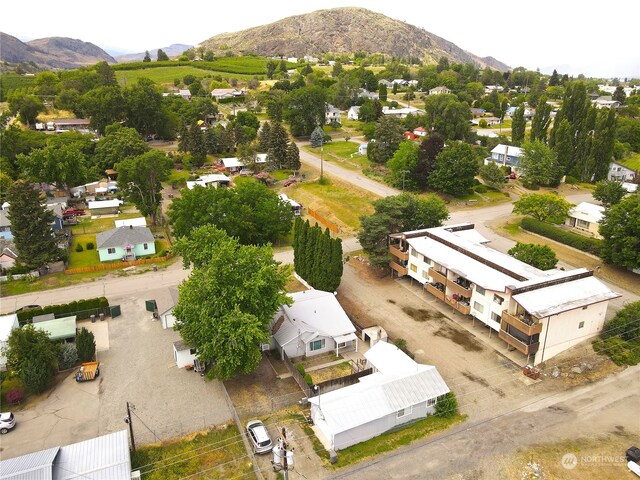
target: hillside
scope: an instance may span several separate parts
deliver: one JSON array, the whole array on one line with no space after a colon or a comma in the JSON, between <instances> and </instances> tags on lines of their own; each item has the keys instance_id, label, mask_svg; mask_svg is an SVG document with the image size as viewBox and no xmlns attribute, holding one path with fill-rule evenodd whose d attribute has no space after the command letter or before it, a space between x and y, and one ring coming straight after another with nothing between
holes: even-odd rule
<instances>
[{"instance_id":1,"label":"hillside","mask_svg":"<svg viewBox=\"0 0 640 480\"><path fill-rule=\"evenodd\" d=\"M116 60L100 48L93 44L79 40L63 37L51 37L34 40L25 43L10 35L0 32L0 43L2 47L0 51L0 61L7 62L12 64L31 63L38 65L42 69L72 69L87 65L92 65L100 61L105 61L109 63L116 63Z\"/></svg>"},{"instance_id":2,"label":"hillside","mask_svg":"<svg viewBox=\"0 0 640 480\"><path fill-rule=\"evenodd\" d=\"M507 65L491 57L481 58L460 48L454 44L423 29L363 8L345 7L317 11L307 14L289 17L273 23L233 33L220 34L203 41L201 45L214 51L218 55L226 51L249 52L262 56L284 55L297 57L327 53L352 53L358 51L382 54L399 57L417 57L431 63L437 62L440 57L444 56L457 63L473 63L479 67L489 66L502 71L510 69Z\"/></svg>"},{"instance_id":3,"label":"hillside","mask_svg":"<svg viewBox=\"0 0 640 480\"><path fill-rule=\"evenodd\" d=\"M161 47L160 49L164 51L170 58L176 57L182 54L186 50L192 47L191 45L177 44L173 44L167 47ZM146 52L138 52L140 53L135 53L119 55L114 58L120 63L127 62L142 61ZM152 61L156 61L158 49L149 50L150 58L151 56Z\"/></svg>"}]
</instances>

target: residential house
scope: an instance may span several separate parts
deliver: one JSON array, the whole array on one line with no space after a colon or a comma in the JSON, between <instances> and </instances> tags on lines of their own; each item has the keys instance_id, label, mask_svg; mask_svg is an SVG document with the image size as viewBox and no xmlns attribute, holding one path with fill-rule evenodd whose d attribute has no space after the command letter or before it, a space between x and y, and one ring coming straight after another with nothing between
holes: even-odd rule
<instances>
[{"instance_id":1,"label":"residential house","mask_svg":"<svg viewBox=\"0 0 640 480\"><path fill-rule=\"evenodd\" d=\"M358 154L361 155L367 155L368 147L368 142L366 143L361 143L358 148Z\"/></svg>"},{"instance_id":2,"label":"residential house","mask_svg":"<svg viewBox=\"0 0 640 480\"><path fill-rule=\"evenodd\" d=\"M391 85L393 88L393 85L398 85L398 87L406 87L410 84L409 83L407 80L401 79L395 79L391 81Z\"/></svg>"},{"instance_id":3,"label":"residential house","mask_svg":"<svg viewBox=\"0 0 640 480\"><path fill-rule=\"evenodd\" d=\"M8 270L15 266L16 261L18 257L15 247L11 241L5 240L3 238L0 244L2 247L0 251L0 270Z\"/></svg>"},{"instance_id":4,"label":"residential house","mask_svg":"<svg viewBox=\"0 0 640 480\"><path fill-rule=\"evenodd\" d=\"M596 238L603 238L599 233L599 226L604 216L605 207L587 202L582 202L569 210L565 224L571 228L591 235Z\"/></svg>"},{"instance_id":5,"label":"residential house","mask_svg":"<svg viewBox=\"0 0 640 480\"><path fill-rule=\"evenodd\" d=\"M211 96L215 101L223 100L228 98L241 97L245 95L245 91L239 90L232 88L219 88L211 90Z\"/></svg>"},{"instance_id":6,"label":"residential house","mask_svg":"<svg viewBox=\"0 0 640 480\"><path fill-rule=\"evenodd\" d=\"M33 325L35 329L43 331L47 333L48 337L51 341L57 341L61 340L63 341L75 339L77 324L75 315L71 316L40 321L33 320Z\"/></svg>"},{"instance_id":7,"label":"residential house","mask_svg":"<svg viewBox=\"0 0 640 480\"><path fill-rule=\"evenodd\" d=\"M393 83L385 79L381 79L378 84L379 85L384 85L389 89L393 87Z\"/></svg>"},{"instance_id":8,"label":"residential house","mask_svg":"<svg viewBox=\"0 0 640 480\"><path fill-rule=\"evenodd\" d=\"M191 190L197 186L206 187L214 186L214 188L223 187L228 187L230 183L230 179L226 175L222 174L206 174L208 175L203 175L194 181L187 181L186 184L188 189Z\"/></svg>"},{"instance_id":9,"label":"residential house","mask_svg":"<svg viewBox=\"0 0 640 480\"><path fill-rule=\"evenodd\" d=\"M63 222L64 212L67 207L67 197L56 197L51 199L47 199L46 204L46 208L52 212L54 216L54 219L51 225L53 231L57 231L63 229Z\"/></svg>"},{"instance_id":10,"label":"residential house","mask_svg":"<svg viewBox=\"0 0 640 480\"><path fill-rule=\"evenodd\" d=\"M499 85L486 85L485 88L485 94L489 94L493 92L497 92L499 93L503 91L504 89L505 88Z\"/></svg>"},{"instance_id":11,"label":"residential house","mask_svg":"<svg viewBox=\"0 0 640 480\"><path fill-rule=\"evenodd\" d=\"M408 140L412 141L419 137L411 131L406 131L403 133L403 137Z\"/></svg>"},{"instance_id":12,"label":"residential house","mask_svg":"<svg viewBox=\"0 0 640 480\"><path fill-rule=\"evenodd\" d=\"M73 131L71 130L82 131L88 131L90 124L90 120L86 119L79 119L76 118L72 119L58 119L54 120L56 132Z\"/></svg>"},{"instance_id":13,"label":"residential house","mask_svg":"<svg viewBox=\"0 0 640 480\"><path fill-rule=\"evenodd\" d=\"M19 328L19 324L17 314L12 314L0 316L0 371L6 371L6 357L4 353L8 345L7 341L11 333L15 328Z\"/></svg>"},{"instance_id":14,"label":"residential house","mask_svg":"<svg viewBox=\"0 0 640 480\"><path fill-rule=\"evenodd\" d=\"M221 161L226 171L232 174L234 173L238 173L244 168L244 164L236 157L231 157L227 158L222 158Z\"/></svg>"},{"instance_id":15,"label":"residential house","mask_svg":"<svg viewBox=\"0 0 640 480\"><path fill-rule=\"evenodd\" d=\"M435 366L418 364L393 344L380 341L364 354L369 365L375 372L360 378L358 383L310 398L311 408L311 417L314 423L314 430L326 449L336 451L373 438L387 431L435 414L437 401L450 390L440 375Z\"/></svg>"},{"instance_id":16,"label":"residential house","mask_svg":"<svg viewBox=\"0 0 640 480\"><path fill-rule=\"evenodd\" d=\"M292 306L282 305L272 320L270 327L272 338L272 346L285 353L290 357L311 356L333 351L337 356L342 350L355 348L357 352L358 341L355 332L355 328L337 300L334 293L317 290L309 290L289 294L293 301Z\"/></svg>"},{"instance_id":17,"label":"residential house","mask_svg":"<svg viewBox=\"0 0 640 480\"><path fill-rule=\"evenodd\" d=\"M156 253L154 237L148 227L136 226L130 225L109 230L105 232L98 233L96 236L97 249L101 262L107 261L118 260L126 261L135 260L142 256L154 255Z\"/></svg>"},{"instance_id":18,"label":"residential house","mask_svg":"<svg viewBox=\"0 0 640 480\"><path fill-rule=\"evenodd\" d=\"M489 126L497 125L500 124L500 119L494 116L488 116L486 117L479 117L474 118L471 120L471 124L475 125L479 125L483 120Z\"/></svg>"},{"instance_id":19,"label":"residential house","mask_svg":"<svg viewBox=\"0 0 640 480\"><path fill-rule=\"evenodd\" d=\"M472 317L496 332L510 350L517 350L524 355L523 363L539 364L575 345L598 334L603 328L609 300L620 296L593 276L593 272L583 268L568 271L552 270L543 271L486 246L487 241L474 228L473 224L466 223L389 235L390 253L393 259L389 266L400 276L408 276L422 284L425 292L447 304L455 311Z\"/></svg>"},{"instance_id":20,"label":"residential house","mask_svg":"<svg viewBox=\"0 0 640 480\"><path fill-rule=\"evenodd\" d=\"M87 202L88 208L92 216L101 215L111 215L118 214L120 206L123 204L123 201L118 199L114 199L110 200L92 201Z\"/></svg>"},{"instance_id":21,"label":"residential house","mask_svg":"<svg viewBox=\"0 0 640 480\"><path fill-rule=\"evenodd\" d=\"M304 55L303 59L304 59L305 62L312 63L317 63L319 62L319 58L308 55Z\"/></svg>"},{"instance_id":22,"label":"residential house","mask_svg":"<svg viewBox=\"0 0 640 480\"><path fill-rule=\"evenodd\" d=\"M477 117L481 117L485 115L486 114L486 110L485 109L477 108L471 108L471 113L474 118Z\"/></svg>"},{"instance_id":23,"label":"residential house","mask_svg":"<svg viewBox=\"0 0 640 480\"><path fill-rule=\"evenodd\" d=\"M452 91L445 86L439 86L429 90L429 95L448 94L452 93L450 92Z\"/></svg>"},{"instance_id":24,"label":"residential house","mask_svg":"<svg viewBox=\"0 0 640 480\"><path fill-rule=\"evenodd\" d=\"M140 478L132 476L128 434L127 429L119 431L66 446L56 447L43 450L13 458L3 459L0 463L0 470L3 480L48 479L85 479L90 480L113 479L128 480L134 478Z\"/></svg>"},{"instance_id":25,"label":"residential house","mask_svg":"<svg viewBox=\"0 0 640 480\"><path fill-rule=\"evenodd\" d=\"M409 107L394 109L389 108L386 105L383 109L383 115L389 115L394 116L401 119L405 118L410 114L416 115L420 110L414 107Z\"/></svg>"},{"instance_id":26,"label":"residential house","mask_svg":"<svg viewBox=\"0 0 640 480\"><path fill-rule=\"evenodd\" d=\"M155 306L154 317L160 320L163 329L173 329L176 320L173 314L173 309L177 303L179 298L177 287L172 286L167 288L163 294L155 298Z\"/></svg>"},{"instance_id":27,"label":"residential house","mask_svg":"<svg viewBox=\"0 0 640 480\"><path fill-rule=\"evenodd\" d=\"M192 100L191 99L191 93L189 89L180 89L178 93L179 96L188 101Z\"/></svg>"},{"instance_id":28,"label":"residential house","mask_svg":"<svg viewBox=\"0 0 640 480\"><path fill-rule=\"evenodd\" d=\"M525 121L531 121L533 117L535 114L535 110L527 107L525 107L524 110L524 117ZM519 107L513 106L507 109L506 113L509 117L513 117L513 116L515 112Z\"/></svg>"},{"instance_id":29,"label":"residential house","mask_svg":"<svg viewBox=\"0 0 640 480\"><path fill-rule=\"evenodd\" d=\"M197 357L196 353L196 349L187 344L182 340L177 341L173 342L173 347L174 357L176 364L178 368L183 368L189 365L193 366L195 364Z\"/></svg>"},{"instance_id":30,"label":"residential house","mask_svg":"<svg viewBox=\"0 0 640 480\"><path fill-rule=\"evenodd\" d=\"M620 108L621 104L619 101L613 100L611 96L601 96L596 99L592 102L594 106L598 109L607 108L612 108L616 109Z\"/></svg>"},{"instance_id":31,"label":"residential house","mask_svg":"<svg viewBox=\"0 0 640 480\"><path fill-rule=\"evenodd\" d=\"M502 166L507 166L511 167L512 171L518 171L520 167L520 161L523 156L522 150L518 147L511 146L509 145L499 144L491 150L491 156L485 159L484 163L485 165L492 162Z\"/></svg>"},{"instance_id":32,"label":"residential house","mask_svg":"<svg viewBox=\"0 0 640 480\"><path fill-rule=\"evenodd\" d=\"M414 79L407 81L407 86L412 87L417 87L419 85L419 81L415 79Z\"/></svg>"},{"instance_id":33,"label":"residential house","mask_svg":"<svg viewBox=\"0 0 640 480\"><path fill-rule=\"evenodd\" d=\"M8 205L5 209L4 205L0 212L0 238L9 240L13 238L11 231L11 223L10 219L8 215Z\"/></svg>"},{"instance_id":34,"label":"residential house","mask_svg":"<svg viewBox=\"0 0 640 480\"><path fill-rule=\"evenodd\" d=\"M359 120L359 114L360 106L351 106L347 113L347 119L350 120Z\"/></svg>"},{"instance_id":35,"label":"residential house","mask_svg":"<svg viewBox=\"0 0 640 480\"><path fill-rule=\"evenodd\" d=\"M145 227L147 226L145 217L135 217L137 218L132 218L119 220L115 220L114 224L116 228L132 226L137 227Z\"/></svg>"},{"instance_id":36,"label":"residential house","mask_svg":"<svg viewBox=\"0 0 640 480\"><path fill-rule=\"evenodd\" d=\"M333 122L341 123L341 111L330 104L327 104L325 115L326 123L329 124Z\"/></svg>"},{"instance_id":37,"label":"residential house","mask_svg":"<svg viewBox=\"0 0 640 480\"><path fill-rule=\"evenodd\" d=\"M627 182L631 182L635 179L636 172L635 170L617 162L611 162L609 168L608 177L607 175L608 180L613 180Z\"/></svg>"},{"instance_id":38,"label":"residential house","mask_svg":"<svg viewBox=\"0 0 640 480\"><path fill-rule=\"evenodd\" d=\"M359 91L358 96L361 97L371 100L378 100L380 95L376 92L371 92L363 88L362 87Z\"/></svg>"},{"instance_id":39,"label":"residential house","mask_svg":"<svg viewBox=\"0 0 640 480\"><path fill-rule=\"evenodd\" d=\"M296 63L298 62L298 58L296 57L288 57L287 60L288 63Z\"/></svg>"},{"instance_id":40,"label":"residential house","mask_svg":"<svg viewBox=\"0 0 640 480\"><path fill-rule=\"evenodd\" d=\"M419 137L425 137L427 134L427 132L425 128L420 126L421 127L418 127L413 130L413 134Z\"/></svg>"},{"instance_id":41,"label":"residential house","mask_svg":"<svg viewBox=\"0 0 640 480\"><path fill-rule=\"evenodd\" d=\"M286 194L282 193L277 196L282 200L290 205L292 212L295 216L300 216L302 212L302 205L290 198L289 198Z\"/></svg>"}]
</instances>

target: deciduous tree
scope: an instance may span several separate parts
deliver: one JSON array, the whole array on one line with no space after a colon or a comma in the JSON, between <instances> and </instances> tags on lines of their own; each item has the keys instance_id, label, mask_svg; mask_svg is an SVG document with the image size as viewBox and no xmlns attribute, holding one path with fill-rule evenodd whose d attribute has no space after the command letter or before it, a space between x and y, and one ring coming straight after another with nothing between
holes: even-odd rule
<instances>
[{"instance_id":1,"label":"deciduous tree","mask_svg":"<svg viewBox=\"0 0 640 480\"><path fill-rule=\"evenodd\" d=\"M425 98L425 108L427 120L427 127L437 132L448 140L461 140L468 137L470 130L469 120L472 118L468 104L458 101L456 96L452 94L443 94L439 95L430 95Z\"/></svg>"},{"instance_id":2,"label":"deciduous tree","mask_svg":"<svg viewBox=\"0 0 640 480\"><path fill-rule=\"evenodd\" d=\"M599 228L600 233L603 237L604 244L600 254L606 262L623 267L633 269L640 268L640 196L634 195L626 198L617 204L607 209Z\"/></svg>"},{"instance_id":3,"label":"deciduous tree","mask_svg":"<svg viewBox=\"0 0 640 480\"><path fill-rule=\"evenodd\" d=\"M498 189L502 187L505 177L504 173L498 165L494 162L489 162L489 163L480 167L479 172L480 177L482 178L485 184L493 188Z\"/></svg>"},{"instance_id":4,"label":"deciduous tree","mask_svg":"<svg viewBox=\"0 0 640 480\"><path fill-rule=\"evenodd\" d=\"M558 186L562 173L559 169L556 157L556 153L547 145L541 141L537 140L535 141L527 141L522 146L523 155L521 161L522 178L532 184L547 186Z\"/></svg>"},{"instance_id":5,"label":"deciduous tree","mask_svg":"<svg viewBox=\"0 0 640 480\"><path fill-rule=\"evenodd\" d=\"M528 215L540 221L559 224L564 222L567 217L568 212L573 205L562 197L549 193L544 194L525 194L519 200L514 203L513 213Z\"/></svg>"},{"instance_id":6,"label":"deciduous tree","mask_svg":"<svg viewBox=\"0 0 640 480\"><path fill-rule=\"evenodd\" d=\"M524 140L525 136L525 130L526 122L524 116L525 107L522 105L515 110L512 121L512 143L516 146L521 144Z\"/></svg>"},{"instance_id":7,"label":"deciduous tree","mask_svg":"<svg viewBox=\"0 0 640 480\"><path fill-rule=\"evenodd\" d=\"M508 251L508 254L521 261L541 270L549 270L555 268L557 263L557 258L555 253L549 246L534 244L517 242L515 246Z\"/></svg>"},{"instance_id":8,"label":"deciduous tree","mask_svg":"<svg viewBox=\"0 0 640 480\"><path fill-rule=\"evenodd\" d=\"M435 167L437 155L444 149L444 138L435 132L428 135L421 143L418 152L418 162L414 171L414 175L420 189L426 189L428 182L428 178Z\"/></svg>"},{"instance_id":9,"label":"deciduous tree","mask_svg":"<svg viewBox=\"0 0 640 480\"><path fill-rule=\"evenodd\" d=\"M19 374L28 390L34 393L39 393L48 386L53 374L53 370L57 362L57 346L50 341L46 332L35 328L31 323L19 328L13 329L8 337L6 355L8 369Z\"/></svg>"},{"instance_id":10,"label":"deciduous tree","mask_svg":"<svg viewBox=\"0 0 640 480\"><path fill-rule=\"evenodd\" d=\"M626 194L627 193L621 182L605 180L597 183L592 194L593 198L600 201L606 208L608 208L619 203Z\"/></svg>"},{"instance_id":11,"label":"deciduous tree","mask_svg":"<svg viewBox=\"0 0 640 480\"><path fill-rule=\"evenodd\" d=\"M436 191L456 196L461 196L465 194L470 190L474 183L474 179L480 169L474 153L472 147L465 143L459 142L453 142L437 155L435 168L428 178L428 185Z\"/></svg>"},{"instance_id":12,"label":"deciduous tree","mask_svg":"<svg viewBox=\"0 0 640 480\"><path fill-rule=\"evenodd\" d=\"M368 158L376 163L384 164L394 155L400 144L404 139L403 134L404 128L401 120L395 117L383 115L376 124L375 131L375 142L370 142L367 151Z\"/></svg>"},{"instance_id":13,"label":"deciduous tree","mask_svg":"<svg viewBox=\"0 0 640 480\"><path fill-rule=\"evenodd\" d=\"M390 180L393 186L407 190L414 191L418 189L418 184L414 176L414 172L418 163L418 151L419 147L416 143L409 141L403 141L398 148L391 159L388 160L387 165L390 171Z\"/></svg>"},{"instance_id":14,"label":"deciduous tree","mask_svg":"<svg viewBox=\"0 0 640 480\"><path fill-rule=\"evenodd\" d=\"M125 159L141 155L150 149L148 145L134 128L123 127L118 124L108 126L105 130L105 136L99 140L96 146L95 154L93 160L101 172L107 169L113 169L115 164Z\"/></svg>"},{"instance_id":15,"label":"deciduous tree","mask_svg":"<svg viewBox=\"0 0 640 480\"><path fill-rule=\"evenodd\" d=\"M546 103L547 98L544 95L539 99L536 111L532 119L532 123L530 135L530 141L538 140L547 143L547 133L551 119L551 113L552 109L551 106ZM557 117L556 122L560 120Z\"/></svg>"}]
</instances>

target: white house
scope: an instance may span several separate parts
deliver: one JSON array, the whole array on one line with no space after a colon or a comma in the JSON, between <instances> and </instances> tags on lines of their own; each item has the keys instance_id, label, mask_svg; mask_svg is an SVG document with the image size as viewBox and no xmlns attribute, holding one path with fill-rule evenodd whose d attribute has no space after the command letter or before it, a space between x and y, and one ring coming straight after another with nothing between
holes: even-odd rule
<instances>
[{"instance_id":1,"label":"white house","mask_svg":"<svg viewBox=\"0 0 640 480\"><path fill-rule=\"evenodd\" d=\"M244 164L236 157L229 157L227 158L222 158L221 160L224 167L228 172L232 173L236 173L240 171L244 168Z\"/></svg>"},{"instance_id":2,"label":"white house","mask_svg":"<svg viewBox=\"0 0 640 480\"><path fill-rule=\"evenodd\" d=\"M569 210L565 225L577 230L588 233L596 238L602 238L598 231L600 223L604 217L605 207L587 202L582 202Z\"/></svg>"},{"instance_id":3,"label":"white house","mask_svg":"<svg viewBox=\"0 0 640 480\"><path fill-rule=\"evenodd\" d=\"M378 100L380 95L376 92L371 92L363 88L361 88L358 95L360 97L366 98L372 100Z\"/></svg>"},{"instance_id":4,"label":"white house","mask_svg":"<svg viewBox=\"0 0 640 480\"><path fill-rule=\"evenodd\" d=\"M527 357L526 363L539 364L584 340L597 335L603 328L609 300L620 296L593 276L593 272L583 268L568 271L552 270L543 271L486 246L486 241L474 228L474 224L460 224L389 235L391 260L390 267L401 276L407 275L421 283L425 292L448 304L452 309L464 315L470 315L498 333L510 349L516 349Z\"/></svg>"},{"instance_id":5,"label":"white house","mask_svg":"<svg viewBox=\"0 0 640 480\"><path fill-rule=\"evenodd\" d=\"M394 345L384 342L378 342L364 355L375 373L359 378L359 383L310 398L312 417L316 434L327 449L337 451L358 443L368 440L403 424L425 418L435 413L435 406L439 398L451 391L434 366L418 364Z\"/></svg>"},{"instance_id":6,"label":"white house","mask_svg":"<svg viewBox=\"0 0 640 480\"><path fill-rule=\"evenodd\" d=\"M359 120L359 114L360 106L352 106L348 111L347 115L347 119L350 120Z\"/></svg>"},{"instance_id":7,"label":"white house","mask_svg":"<svg viewBox=\"0 0 640 480\"><path fill-rule=\"evenodd\" d=\"M592 101L593 105L598 109L606 108L610 108L618 109L621 105L620 101L613 100L611 96L601 96Z\"/></svg>"},{"instance_id":8,"label":"white house","mask_svg":"<svg viewBox=\"0 0 640 480\"><path fill-rule=\"evenodd\" d=\"M420 126L421 127L418 127L413 130L413 134L419 137L423 137L427 135L427 132L425 128Z\"/></svg>"},{"instance_id":9,"label":"white house","mask_svg":"<svg viewBox=\"0 0 640 480\"><path fill-rule=\"evenodd\" d=\"M336 122L341 123L341 111L330 104L327 104L325 115L326 123Z\"/></svg>"},{"instance_id":10,"label":"white house","mask_svg":"<svg viewBox=\"0 0 640 480\"><path fill-rule=\"evenodd\" d=\"M152 255L156 253L155 246L155 239L149 228L140 226L129 225L124 227L116 228L96 234L96 246L101 262L115 260L121 260L125 261L134 260L142 256Z\"/></svg>"},{"instance_id":11,"label":"white house","mask_svg":"<svg viewBox=\"0 0 640 480\"><path fill-rule=\"evenodd\" d=\"M620 163L615 162L611 162L609 168L608 177L607 175L608 180L624 181L631 182L635 177L635 171L631 168L625 166Z\"/></svg>"},{"instance_id":12,"label":"white house","mask_svg":"<svg viewBox=\"0 0 640 480\"><path fill-rule=\"evenodd\" d=\"M87 202L91 215L115 214L119 211L119 207L123 204L123 201L119 199L111 199L113 200L91 201Z\"/></svg>"},{"instance_id":13,"label":"white house","mask_svg":"<svg viewBox=\"0 0 640 480\"><path fill-rule=\"evenodd\" d=\"M272 346L284 352L290 357L311 356L333 351L338 355L341 350L354 348L357 352L358 342L355 328L344 311L333 293L317 290L308 290L289 294L293 301L292 306L282 305L271 323Z\"/></svg>"},{"instance_id":14,"label":"white house","mask_svg":"<svg viewBox=\"0 0 640 480\"><path fill-rule=\"evenodd\" d=\"M516 171L520 169L520 161L523 156L522 150L518 147L503 144L499 144L491 150L491 156L484 160L484 165L488 164L489 162L493 162L499 165L512 167L510 168Z\"/></svg>"},{"instance_id":15,"label":"white house","mask_svg":"<svg viewBox=\"0 0 640 480\"><path fill-rule=\"evenodd\" d=\"M361 155L367 155L368 147L368 143L361 143L358 148L358 154Z\"/></svg>"},{"instance_id":16,"label":"white house","mask_svg":"<svg viewBox=\"0 0 640 480\"><path fill-rule=\"evenodd\" d=\"M383 109L383 115L389 115L394 116L402 119L405 118L410 114L416 114L420 110L414 107L407 107L396 109L392 109L386 106Z\"/></svg>"},{"instance_id":17,"label":"white house","mask_svg":"<svg viewBox=\"0 0 640 480\"><path fill-rule=\"evenodd\" d=\"M227 187L230 183L230 179L226 175L222 174L206 174L208 175L203 175L194 181L187 181L186 184L188 189L191 190L197 186L203 187L205 188L211 186L215 188L222 187Z\"/></svg>"},{"instance_id":18,"label":"white house","mask_svg":"<svg viewBox=\"0 0 640 480\"><path fill-rule=\"evenodd\" d=\"M6 370L6 357L3 353L7 346L7 341L11 333L15 328L19 328L18 316L15 314L6 315L0 316L0 370Z\"/></svg>"},{"instance_id":19,"label":"white house","mask_svg":"<svg viewBox=\"0 0 640 480\"><path fill-rule=\"evenodd\" d=\"M221 100L229 98L240 97L245 95L244 91L231 88L219 88L211 90L211 97L215 100Z\"/></svg>"},{"instance_id":20,"label":"white house","mask_svg":"<svg viewBox=\"0 0 640 480\"><path fill-rule=\"evenodd\" d=\"M452 91L445 86L439 86L429 90L429 95L448 94L452 93L450 92Z\"/></svg>"},{"instance_id":21,"label":"white house","mask_svg":"<svg viewBox=\"0 0 640 480\"><path fill-rule=\"evenodd\" d=\"M178 368L183 368L189 365L193 366L197 358L196 349L189 346L182 340L178 340L180 341L173 342L173 349L174 357L176 364Z\"/></svg>"}]
</instances>

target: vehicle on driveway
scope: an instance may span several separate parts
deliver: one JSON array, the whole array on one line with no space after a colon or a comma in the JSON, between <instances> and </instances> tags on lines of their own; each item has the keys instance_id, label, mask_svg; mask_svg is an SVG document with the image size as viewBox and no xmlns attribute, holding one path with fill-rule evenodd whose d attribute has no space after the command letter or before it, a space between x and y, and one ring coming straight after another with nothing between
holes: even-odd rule
<instances>
[{"instance_id":1,"label":"vehicle on driveway","mask_svg":"<svg viewBox=\"0 0 640 480\"><path fill-rule=\"evenodd\" d=\"M39 305L26 305L16 309L14 313L17 313L25 310L38 309L43 308Z\"/></svg>"},{"instance_id":2,"label":"vehicle on driveway","mask_svg":"<svg viewBox=\"0 0 640 480\"><path fill-rule=\"evenodd\" d=\"M252 420L248 422L246 427L249 438L253 446L253 451L258 454L270 452L273 448L273 444L267 430L262 421L258 420Z\"/></svg>"},{"instance_id":3,"label":"vehicle on driveway","mask_svg":"<svg viewBox=\"0 0 640 480\"><path fill-rule=\"evenodd\" d=\"M80 368L75 377L77 382L91 381L98 377L100 373L99 366L99 362L87 362L82 364Z\"/></svg>"},{"instance_id":4,"label":"vehicle on driveway","mask_svg":"<svg viewBox=\"0 0 640 480\"><path fill-rule=\"evenodd\" d=\"M10 429L14 428L15 424L15 418L12 412L5 412L0 414L0 434L7 434Z\"/></svg>"},{"instance_id":5,"label":"vehicle on driveway","mask_svg":"<svg viewBox=\"0 0 640 480\"><path fill-rule=\"evenodd\" d=\"M297 179L295 178L292 178L288 179L283 183L284 187L287 187L297 182Z\"/></svg>"}]
</instances>

